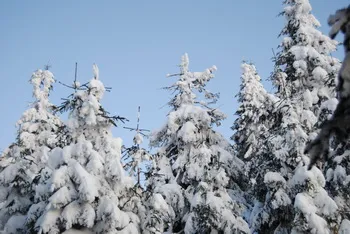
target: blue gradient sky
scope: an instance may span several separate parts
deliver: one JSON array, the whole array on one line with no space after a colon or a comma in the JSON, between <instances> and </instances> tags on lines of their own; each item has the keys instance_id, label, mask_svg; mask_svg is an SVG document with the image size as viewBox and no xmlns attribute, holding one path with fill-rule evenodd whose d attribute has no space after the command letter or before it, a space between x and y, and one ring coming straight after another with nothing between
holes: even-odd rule
<instances>
[{"instance_id":1,"label":"blue gradient sky","mask_svg":"<svg viewBox=\"0 0 350 234\"><path fill-rule=\"evenodd\" d=\"M31 94L31 86L28 82L32 72L48 63L52 65L51 69L57 80L67 83L72 83L74 75L74 64L78 61L78 78L81 82L88 81L92 76L92 64L97 63L100 69L100 76L105 85L113 87L112 92L106 94L103 103L106 109L112 113L127 117L132 121L125 126L135 125L137 105L141 105L141 124L142 128L155 129L160 127L165 123L168 107L164 107L171 95L161 88L172 83L175 78L166 78L164 74L177 72L181 54L188 52L190 59L190 70L199 71L216 64L218 70L209 87L211 91L222 93L218 105L229 117L218 130L228 138L232 133L230 127L234 120L234 113L237 107L237 102L234 96L239 91L240 77L240 62L244 59L254 61L262 79L266 80L273 68L272 58L272 48L276 49L281 40L277 37L284 24L284 18L276 16L282 9L282 1L242 0L222 0L218 1L200 0L189 0L166 1L162 0L140 1L43 1L25 1L13 0L0 2L0 73L2 88L0 94L0 149L6 148L8 144L15 140L16 132L15 124L32 99ZM322 24L321 30L327 34L329 29L326 23L327 17L337 9L348 5L348 0L311 0L314 15ZM54 104L60 103L60 98L69 95L70 90L56 83L51 99ZM119 128L114 130L115 136L121 136L128 145L133 137L127 130ZM263 81L267 90L272 91L269 82ZM333 55L342 59L342 50Z\"/></svg>"}]
</instances>

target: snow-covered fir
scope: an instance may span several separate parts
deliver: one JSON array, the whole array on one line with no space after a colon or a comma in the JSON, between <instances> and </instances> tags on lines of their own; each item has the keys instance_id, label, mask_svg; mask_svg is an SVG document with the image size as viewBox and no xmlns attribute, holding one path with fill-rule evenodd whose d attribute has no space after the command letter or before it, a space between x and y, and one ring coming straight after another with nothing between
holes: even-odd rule
<instances>
[{"instance_id":1,"label":"snow-covered fir","mask_svg":"<svg viewBox=\"0 0 350 234\"><path fill-rule=\"evenodd\" d=\"M109 116L100 103L105 91L105 87L99 79L98 67L94 64L94 78L84 86L77 88L64 109L70 109L67 127L70 138L70 143L63 147L57 147L50 152L47 165L41 174L39 184L36 188L35 203L30 208L27 218L27 225L31 227L31 231L35 233L77 233L133 233L138 233L140 220L137 214L142 210L139 197L133 195L133 183L131 178L125 175L121 162L121 155L122 139L111 136L111 128L119 118L113 116Z\"/></svg>"},{"instance_id":2,"label":"snow-covered fir","mask_svg":"<svg viewBox=\"0 0 350 234\"><path fill-rule=\"evenodd\" d=\"M261 80L254 65L244 62L240 65L242 70L240 91L237 95L240 104L236 114L237 118L232 127L234 134L231 138L235 143L235 149L237 153L237 156L245 162L245 172L248 177L249 174L250 181L245 181L253 187L257 183L256 179L260 178L257 174L259 170L258 166L262 163L261 160L265 161L264 154L267 150L265 143L268 135L268 129L271 128L269 118L274 110L274 104L278 102L278 99L274 95L267 92L262 85Z\"/></svg>"},{"instance_id":3,"label":"snow-covered fir","mask_svg":"<svg viewBox=\"0 0 350 234\"><path fill-rule=\"evenodd\" d=\"M35 99L30 108L24 112L17 124L18 128L17 140L6 149L0 159L0 230L3 229L4 233L11 234L26 232L26 214L34 199L36 186L40 177L39 174L46 164L48 160L49 151L55 147L57 143L57 136L61 128L62 124L59 118L52 113L54 106L50 103L48 98L54 82L53 74L47 70L37 70L32 75L30 82L33 86L33 95Z\"/></svg>"},{"instance_id":4,"label":"snow-covered fir","mask_svg":"<svg viewBox=\"0 0 350 234\"><path fill-rule=\"evenodd\" d=\"M179 78L177 82L167 89L174 91L175 95L168 104L171 108L166 124L159 130L154 133L151 140L151 145L158 148L155 160L155 166L148 181L148 209L152 211L147 218L144 225L145 233L174 233L183 232L187 234L194 233L250 233L248 226L241 216L242 204L228 195L227 188L235 183L232 179L237 177L243 165L242 161L233 156L228 143L221 134L213 130L213 124L219 125L225 115L217 109L209 107L210 103L215 102L218 96L206 90L205 85L214 77L213 73L217 68L214 66L202 72L189 72L189 60L186 53L181 59ZM199 100L198 93L204 93L206 100Z\"/></svg>"},{"instance_id":5,"label":"snow-covered fir","mask_svg":"<svg viewBox=\"0 0 350 234\"><path fill-rule=\"evenodd\" d=\"M137 124L136 128L123 127L131 131L136 131L133 140L133 145L124 149L123 161L125 161L124 165L124 169L129 172L130 176L133 177L136 182L135 186L140 189L142 185L142 178L145 173L143 169L147 167L152 157L152 155L146 149L141 147L141 146L144 141L144 137L149 137L143 132L149 132L149 130L140 128L140 106L138 109Z\"/></svg>"},{"instance_id":6,"label":"snow-covered fir","mask_svg":"<svg viewBox=\"0 0 350 234\"><path fill-rule=\"evenodd\" d=\"M244 161L245 165L245 171L246 179L241 183L246 193L248 200L250 211L247 212L251 230L255 231L261 229L268 219L272 210L269 205L264 207L263 202L266 196L267 188L275 189L276 184L280 184L286 186L284 178L278 183L275 181L282 177L278 174L269 174L265 175L262 168L268 168L271 162L268 160L270 152L267 143L270 129L274 126L274 122L270 120L275 116L275 106L280 101L277 97L267 92L262 85L261 80L254 65L243 62L241 66L242 70L240 92L237 94L240 105L236 113L238 117L235 122L232 128L235 132L231 139L235 141L234 147L238 157ZM265 182L266 186L262 186Z\"/></svg>"},{"instance_id":7,"label":"snow-covered fir","mask_svg":"<svg viewBox=\"0 0 350 234\"><path fill-rule=\"evenodd\" d=\"M307 197L316 205L313 194L317 192L327 197L328 205L334 205L323 189L325 185L322 181L315 183L313 178L324 177L315 169L308 172L300 167L308 166L309 159L303 154L306 142L315 137L317 128L324 120L330 116L336 105L335 90L335 79L340 66L340 62L329 54L336 49L338 43L320 32L317 28L321 25L311 13L311 6L307 0L286 0L284 9L282 13L286 20L286 24L281 33L284 37L275 58L275 68L271 78L277 90L276 95L279 99L273 114L268 120L271 121L268 138L266 143L269 153L265 155L265 162L261 162L259 175L263 175L264 183L257 183L263 193L256 204L252 213L256 218L252 219L251 226L256 227L255 230L260 233L273 230L277 233L291 232L292 228L295 233L309 233L318 230L312 218L316 217L305 213L305 208L300 205L301 197ZM315 211L320 222L327 222L321 226L329 231L333 224L331 220L324 221L328 214ZM309 179L295 179L290 182L295 172L300 177L304 177ZM313 189L307 186L313 184Z\"/></svg>"},{"instance_id":8,"label":"snow-covered fir","mask_svg":"<svg viewBox=\"0 0 350 234\"><path fill-rule=\"evenodd\" d=\"M235 132L231 139L235 141L237 151L240 158L249 161L250 157L258 151L262 144L261 143L264 137L263 133L267 132L268 126L266 126L268 116L270 115L271 110L268 109L278 100L275 97L267 92L262 85L261 80L254 65L243 62L241 65L242 73L240 90L238 94L238 101L240 105L236 113L238 117L235 121L234 125L232 128Z\"/></svg>"},{"instance_id":9,"label":"snow-covered fir","mask_svg":"<svg viewBox=\"0 0 350 234\"><path fill-rule=\"evenodd\" d=\"M133 143L134 143L132 146L125 149L124 157L123 157L126 162L125 161L124 168L127 172L128 171L130 176L133 177L136 182L136 186L141 187L142 185L142 181L141 175L142 177L144 173L142 168L147 166L146 164L151 160L152 156L148 151L140 146L141 145L143 141L143 137L141 133L137 132L134 137L133 139Z\"/></svg>"}]
</instances>

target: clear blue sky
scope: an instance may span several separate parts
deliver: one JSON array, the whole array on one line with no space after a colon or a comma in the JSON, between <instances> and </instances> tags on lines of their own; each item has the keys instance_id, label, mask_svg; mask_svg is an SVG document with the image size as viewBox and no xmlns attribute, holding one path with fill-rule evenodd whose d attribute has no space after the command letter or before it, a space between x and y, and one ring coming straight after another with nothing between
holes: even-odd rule
<instances>
[{"instance_id":1,"label":"clear blue sky","mask_svg":"<svg viewBox=\"0 0 350 234\"><path fill-rule=\"evenodd\" d=\"M141 105L141 124L144 128L155 129L164 125L168 107L161 108L170 99L170 94L160 88L172 83L174 78L165 78L166 73L177 72L181 54L188 52L190 59L190 70L201 71L212 65L217 65L216 78L211 81L210 91L222 93L218 105L229 117L218 130L228 138L232 133L230 127L234 120L234 113L237 107L237 102L234 96L239 91L240 77L240 62L244 59L254 61L262 78L266 80L274 67L271 61L272 48L276 49L281 40L277 37L284 24L284 17L276 17L282 10L282 1L242 0L222 0L218 1L200 0L189 0L166 1L162 0L140 1L42 1L25 1L13 0L0 2L0 73L2 88L0 94L0 149L6 148L8 144L15 140L16 132L15 124L32 99L31 94L31 86L28 82L32 72L48 63L52 65L51 69L57 80L67 83L72 83L74 75L74 64L78 61L78 77L81 82L88 81L92 76L92 64L97 63L100 69L100 76L105 85L113 87L112 92L106 94L103 102L106 109L112 113L124 116L132 120L127 126L136 124L136 106ZM314 15L322 24L321 30L327 34L329 29L325 19L336 10L349 4L348 0L311 0ZM72 91L56 83L51 99L53 103L58 104L61 97L65 97ZM115 136L121 136L125 143L131 143L132 135L126 130L117 127L114 131ZM271 92L271 85L264 81L266 88ZM342 50L334 56L342 57Z\"/></svg>"}]
</instances>

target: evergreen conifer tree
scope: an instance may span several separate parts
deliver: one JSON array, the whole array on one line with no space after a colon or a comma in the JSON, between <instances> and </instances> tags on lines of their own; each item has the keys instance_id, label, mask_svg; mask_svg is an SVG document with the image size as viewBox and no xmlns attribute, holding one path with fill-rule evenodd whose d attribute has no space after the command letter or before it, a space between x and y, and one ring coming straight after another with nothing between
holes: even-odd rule
<instances>
[{"instance_id":1,"label":"evergreen conifer tree","mask_svg":"<svg viewBox=\"0 0 350 234\"><path fill-rule=\"evenodd\" d=\"M141 188L141 167L146 167L145 162L148 162L151 158L152 157L150 153L145 149L141 147L141 143L142 144L144 139L143 138L148 136L143 132L146 132L150 130L145 129L141 129L139 124L140 120L140 107L139 105L138 111L137 128L125 127L123 128L128 129L131 131L136 131L135 135L133 139L133 146L129 147L125 149L124 158L126 162L124 166L125 170L129 172L130 176L136 178L136 187Z\"/></svg>"},{"instance_id":2,"label":"evergreen conifer tree","mask_svg":"<svg viewBox=\"0 0 350 234\"><path fill-rule=\"evenodd\" d=\"M234 147L237 153L237 156L245 162L245 172L247 180L243 182L242 186L245 190L249 203L248 207L251 209L250 213L249 222L252 230L254 231L260 228L268 218L271 211L268 206L263 208L263 202L268 191L267 186L264 186L265 175L261 168L266 168L269 166L271 157L267 143L270 135L269 131L273 125L271 119L274 115L275 103L278 103L279 99L265 90L261 82L261 79L256 70L255 66L244 62L241 66L242 71L240 92L237 94L240 105L236 113L238 117L235 122L232 128L235 132L231 138L235 141Z\"/></svg>"},{"instance_id":3,"label":"evergreen conifer tree","mask_svg":"<svg viewBox=\"0 0 350 234\"><path fill-rule=\"evenodd\" d=\"M100 102L105 91L105 87L99 79L99 69L94 64L94 78L88 83L79 87L75 83L75 92L61 109L70 110L69 118L66 126L70 135L71 142L62 148L58 147L54 148L49 157L48 165L42 172L39 185L36 190L36 204L32 205L28 213L27 222L33 233L74 233L79 231L85 233L139 233L139 224L138 209L142 209L139 198L133 195L131 191L133 184L131 178L127 177L120 162L122 139L112 137L111 128L119 120L124 120L117 116L109 116L107 111L102 106Z\"/></svg>"},{"instance_id":4,"label":"evergreen conifer tree","mask_svg":"<svg viewBox=\"0 0 350 234\"><path fill-rule=\"evenodd\" d=\"M241 205L230 197L227 188L232 181L230 179L239 173L243 165L242 161L233 156L228 143L223 136L213 130L213 124L219 125L221 120L225 118L224 114L217 109L209 108L210 103L215 102L218 96L206 90L205 85L214 77L212 73L216 70L215 66L202 72L190 72L188 57L186 53L182 58L180 66L180 74L174 74L180 78L175 84L168 88L175 91L175 97L168 103L171 108L166 124L158 131L154 133L150 145L159 147L156 157L156 166L153 170L148 189L152 192L148 200L149 210L153 211L147 218L144 226L147 233L177 232L182 231L187 234L192 233L211 233L215 232L234 233L249 233L248 226L241 216ZM198 93L203 92L208 101L199 101L197 97Z\"/></svg>"},{"instance_id":5,"label":"evergreen conifer tree","mask_svg":"<svg viewBox=\"0 0 350 234\"><path fill-rule=\"evenodd\" d=\"M246 163L246 172L252 180L251 183L255 184L257 180L253 177L259 172L259 168L255 166L260 164L259 160L265 160L263 156L267 149L265 142L267 141L268 133L271 124L269 118L272 114L274 103L278 103L278 99L273 95L268 93L264 88L261 82L261 79L254 65L243 62L241 66L242 69L241 84L240 90L238 94L238 102L241 104L235 114L239 117L235 121L231 129L235 131L233 136L231 138L235 143L235 149L237 152L237 156Z\"/></svg>"},{"instance_id":6,"label":"evergreen conifer tree","mask_svg":"<svg viewBox=\"0 0 350 234\"><path fill-rule=\"evenodd\" d=\"M329 54L336 49L337 42L322 34L317 28L321 25L311 13L311 7L308 0L286 0L283 14L286 19L286 24L281 33L284 37L280 49L275 58L276 67L271 77L277 89L276 95L280 100L277 104L272 120L273 124L270 130L267 145L269 149L266 159L268 163L261 164L261 172L264 176L265 198L256 208L254 214L256 218L255 222L264 224L256 229L260 232L271 230L277 233L290 232L293 226L295 230L308 232L314 228L309 216L304 213L300 203L294 203L295 197L300 198L305 194L313 199L312 192L308 186L312 184L317 191L323 191L324 183L322 177L317 184L313 179L323 175L314 169L309 173L300 168L308 164L308 159L303 153L306 142L314 137L317 133L316 128L335 109L335 78L340 66L340 62ZM293 178L300 184L290 182L295 172L299 178ZM330 214L319 213L321 219L327 218ZM330 200L328 196L326 200L333 204ZM329 230L331 224L327 223ZM302 176L302 172L307 173ZM305 226L296 226L301 224ZM327 194L322 193L325 197ZM294 217L295 211L297 215Z\"/></svg>"},{"instance_id":7,"label":"evergreen conifer tree","mask_svg":"<svg viewBox=\"0 0 350 234\"><path fill-rule=\"evenodd\" d=\"M30 82L33 86L33 95L35 99L30 108L24 112L17 124L18 126L17 141L5 150L0 159L0 217L0 229L4 229L4 232L10 234L21 233L25 233L25 226L26 214L34 199L35 193L35 187L37 184L40 173L47 163L50 150L57 146L57 136L62 124L59 118L52 113L54 106L50 103L48 98L54 82L53 74L47 70L37 70L32 75Z\"/></svg>"}]
</instances>

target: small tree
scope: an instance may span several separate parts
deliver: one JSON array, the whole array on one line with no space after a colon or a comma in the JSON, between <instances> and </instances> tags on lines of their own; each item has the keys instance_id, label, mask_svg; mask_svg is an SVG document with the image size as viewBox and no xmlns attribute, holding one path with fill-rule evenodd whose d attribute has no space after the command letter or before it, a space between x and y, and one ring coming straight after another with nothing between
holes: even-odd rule
<instances>
[{"instance_id":1,"label":"small tree","mask_svg":"<svg viewBox=\"0 0 350 234\"><path fill-rule=\"evenodd\" d=\"M143 142L143 137L147 137L146 136L144 132L149 132L149 130L140 128L140 105L138 108L138 113L137 124L136 128L127 127L123 127L131 131L135 131L136 133L133 139L133 141L134 145L130 147L125 149L124 158L126 161L126 165L125 163L124 168L128 171L130 175L136 178L136 186L140 188L141 188L141 167L146 165L144 165L145 162L150 160L151 156L149 152L143 148L139 147Z\"/></svg>"}]
</instances>

